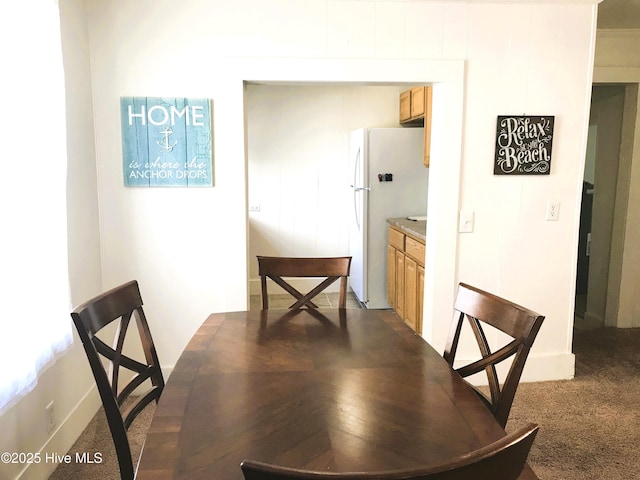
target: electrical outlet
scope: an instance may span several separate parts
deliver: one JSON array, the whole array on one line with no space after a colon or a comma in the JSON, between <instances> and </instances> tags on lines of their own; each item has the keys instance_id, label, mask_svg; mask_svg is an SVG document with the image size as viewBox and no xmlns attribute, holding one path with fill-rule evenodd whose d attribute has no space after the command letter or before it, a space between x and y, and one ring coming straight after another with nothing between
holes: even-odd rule
<instances>
[{"instance_id":1,"label":"electrical outlet","mask_svg":"<svg viewBox=\"0 0 640 480\"><path fill-rule=\"evenodd\" d=\"M547 204L546 216L546 220L549 221L557 221L559 218L559 214L560 202L558 201L549 201Z\"/></svg>"},{"instance_id":2,"label":"electrical outlet","mask_svg":"<svg viewBox=\"0 0 640 480\"><path fill-rule=\"evenodd\" d=\"M259 212L261 207L260 208L260 204L254 204L249 206L249 211L252 212Z\"/></svg>"},{"instance_id":3,"label":"electrical outlet","mask_svg":"<svg viewBox=\"0 0 640 480\"><path fill-rule=\"evenodd\" d=\"M54 403L52 400L45 408L46 420L47 424L47 433L49 434L55 429L56 425L56 419L55 414Z\"/></svg>"}]
</instances>

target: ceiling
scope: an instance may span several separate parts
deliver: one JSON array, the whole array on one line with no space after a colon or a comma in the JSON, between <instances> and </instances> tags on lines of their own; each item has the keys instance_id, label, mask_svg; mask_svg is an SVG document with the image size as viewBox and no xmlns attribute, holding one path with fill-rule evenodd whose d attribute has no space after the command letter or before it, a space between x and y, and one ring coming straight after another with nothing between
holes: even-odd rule
<instances>
[{"instance_id":1,"label":"ceiling","mask_svg":"<svg viewBox=\"0 0 640 480\"><path fill-rule=\"evenodd\" d=\"M598 6L598 10L597 29L640 29L640 0L603 0Z\"/></svg>"}]
</instances>

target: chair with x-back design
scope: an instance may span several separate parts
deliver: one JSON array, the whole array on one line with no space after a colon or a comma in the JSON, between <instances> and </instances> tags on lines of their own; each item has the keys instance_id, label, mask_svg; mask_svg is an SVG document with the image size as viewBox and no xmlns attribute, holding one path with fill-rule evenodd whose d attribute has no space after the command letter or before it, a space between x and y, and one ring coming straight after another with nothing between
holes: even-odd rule
<instances>
[{"instance_id":1,"label":"chair with x-back design","mask_svg":"<svg viewBox=\"0 0 640 480\"><path fill-rule=\"evenodd\" d=\"M506 425L514 397L530 350L545 317L509 301L474 287L460 283L455 303L455 313L443 356L453 368L463 324L467 318L480 350L481 358L456 370L463 378L483 371L487 374L490 398L476 388L478 394L502 426ZM510 337L510 341L500 348L492 352L485 333L482 327L482 323L492 326ZM497 371L496 365L509 359L513 360L501 386Z\"/></svg>"},{"instance_id":2,"label":"chair with x-back design","mask_svg":"<svg viewBox=\"0 0 640 480\"><path fill-rule=\"evenodd\" d=\"M261 278L262 298L262 310L268 310L269 306L267 287L267 278L272 280L295 298L296 302L291 305L289 309L310 308L318 308L311 300L340 278L340 287L339 308L343 310L346 306L347 277L349 277L351 257L313 257L309 258L297 257L276 257L258 256L259 274ZM326 277L322 282L306 294L301 293L282 277Z\"/></svg>"},{"instance_id":3,"label":"chair with x-back design","mask_svg":"<svg viewBox=\"0 0 640 480\"><path fill-rule=\"evenodd\" d=\"M530 424L486 446L451 459L441 464L415 468L408 468L383 472L376 471L345 473L304 470L248 460L241 462L241 468L245 480L514 480L518 479L525 466L528 455L538 431L538 425Z\"/></svg>"},{"instance_id":4,"label":"chair with x-back design","mask_svg":"<svg viewBox=\"0 0 640 480\"><path fill-rule=\"evenodd\" d=\"M131 451L126 431L138 414L152 401L158 401L164 387L164 381L150 331L142 308L143 304L137 281L133 280L93 298L75 308L71 315L83 345L96 382L116 450L122 480L134 480L135 474ZM144 363L124 354L123 350L125 338L132 316L135 320L145 358ZM97 337L99 331L118 320L115 340L113 348ZM145 393L138 394L137 389L146 382L152 384ZM135 373L131 379L123 379L124 375L123 368ZM109 366L108 373L102 361L108 361ZM119 383L126 383L121 389Z\"/></svg>"}]
</instances>

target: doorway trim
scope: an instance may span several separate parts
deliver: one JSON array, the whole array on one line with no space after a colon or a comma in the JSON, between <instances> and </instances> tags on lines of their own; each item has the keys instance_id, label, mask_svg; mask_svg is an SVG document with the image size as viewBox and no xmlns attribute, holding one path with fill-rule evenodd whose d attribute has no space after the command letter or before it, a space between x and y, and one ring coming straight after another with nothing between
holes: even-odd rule
<instances>
[{"instance_id":1,"label":"doorway trim","mask_svg":"<svg viewBox=\"0 0 640 480\"><path fill-rule=\"evenodd\" d=\"M230 58L225 61L225 84L235 92L242 92L245 83L312 85L331 84L372 85L433 85L432 137L428 211L428 232L426 246L423 337L438 349L446 340L457 279L457 219L459 207L464 97L465 64L463 60L316 59L283 58L257 59ZM245 204L248 196L246 133L246 116L243 122L235 122L229 128L242 128L243 132L234 132L233 137L241 135L245 142L239 143L244 161L244 192ZM224 105L245 113L243 95L232 95ZM249 265L248 211L245 207L245 237L246 265ZM248 285L248 267L244 281ZM238 99L242 104L232 105Z\"/></svg>"}]
</instances>

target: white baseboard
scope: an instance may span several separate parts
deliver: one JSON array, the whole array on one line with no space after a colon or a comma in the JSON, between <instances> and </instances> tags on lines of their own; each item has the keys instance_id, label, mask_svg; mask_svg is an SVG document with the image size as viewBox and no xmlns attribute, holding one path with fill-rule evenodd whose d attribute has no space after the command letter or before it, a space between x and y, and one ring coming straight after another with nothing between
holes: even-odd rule
<instances>
[{"instance_id":1,"label":"white baseboard","mask_svg":"<svg viewBox=\"0 0 640 480\"><path fill-rule=\"evenodd\" d=\"M558 381L556 380L570 380L574 378L575 374L575 355L573 353L546 355L529 355L526 365L520 382Z\"/></svg>"},{"instance_id":2,"label":"white baseboard","mask_svg":"<svg viewBox=\"0 0 640 480\"><path fill-rule=\"evenodd\" d=\"M575 355L571 353L567 354L547 355L529 355L520 381L521 383L534 382L566 380L573 379L575 374ZM479 373L466 379L471 383L479 386L487 384L486 375ZM509 365L507 361L504 365L497 366L498 375L501 380L506 377ZM478 358L456 361L454 365L456 369Z\"/></svg>"}]
</instances>

